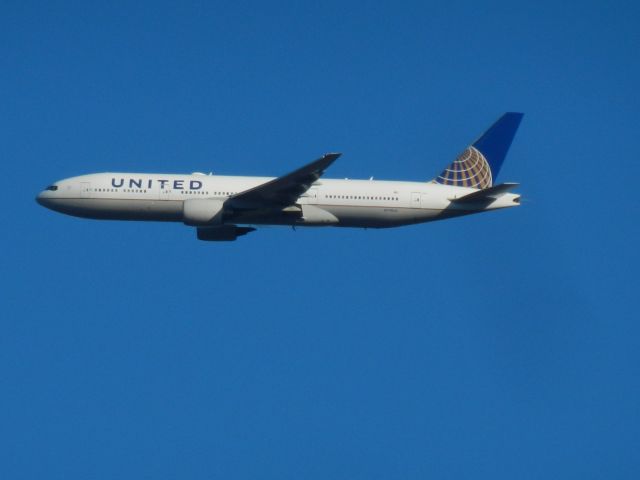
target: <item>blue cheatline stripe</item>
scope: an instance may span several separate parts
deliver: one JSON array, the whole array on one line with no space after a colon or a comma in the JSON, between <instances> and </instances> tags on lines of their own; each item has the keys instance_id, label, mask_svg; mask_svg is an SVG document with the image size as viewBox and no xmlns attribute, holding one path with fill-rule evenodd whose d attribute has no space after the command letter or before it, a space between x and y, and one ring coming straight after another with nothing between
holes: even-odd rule
<instances>
[{"instance_id":1,"label":"blue cheatline stripe","mask_svg":"<svg viewBox=\"0 0 640 480\"><path fill-rule=\"evenodd\" d=\"M473 145L487 160L491 168L492 176L495 181L524 114L515 112L508 112L498 119Z\"/></svg>"}]
</instances>

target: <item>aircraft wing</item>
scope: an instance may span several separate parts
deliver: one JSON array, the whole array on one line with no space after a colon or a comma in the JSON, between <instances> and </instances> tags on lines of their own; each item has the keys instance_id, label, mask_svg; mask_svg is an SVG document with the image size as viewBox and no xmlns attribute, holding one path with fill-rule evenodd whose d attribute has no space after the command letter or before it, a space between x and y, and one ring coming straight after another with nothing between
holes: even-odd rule
<instances>
[{"instance_id":1,"label":"aircraft wing","mask_svg":"<svg viewBox=\"0 0 640 480\"><path fill-rule=\"evenodd\" d=\"M324 172L341 154L337 153L328 153L322 157L290 173L267 182L258 186L231 196L225 204L239 209L248 208L248 209L274 206L288 206L294 204L299 197L310 188L312 184L322 176Z\"/></svg>"}]
</instances>

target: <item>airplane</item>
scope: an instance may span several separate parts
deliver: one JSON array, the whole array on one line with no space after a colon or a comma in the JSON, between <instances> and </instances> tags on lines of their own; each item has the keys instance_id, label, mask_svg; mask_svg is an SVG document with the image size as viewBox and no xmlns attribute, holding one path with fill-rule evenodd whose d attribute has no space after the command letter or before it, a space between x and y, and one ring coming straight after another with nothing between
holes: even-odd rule
<instances>
[{"instance_id":1,"label":"airplane","mask_svg":"<svg viewBox=\"0 0 640 480\"><path fill-rule=\"evenodd\" d=\"M394 227L445 219L520 205L520 194L509 193L518 183L494 183L523 117L522 113L509 112L502 115L491 127L466 149L433 180L422 182L334 179L327 179L322 176L341 153L330 153L288 174L278 177L223 176L196 172L191 174L98 173L78 176L57 181L37 195L36 200L40 205L55 211L82 218L120 220L165 221L181 222L196 229L198 239L206 241L232 241L265 225L379 228Z\"/></svg>"}]
</instances>

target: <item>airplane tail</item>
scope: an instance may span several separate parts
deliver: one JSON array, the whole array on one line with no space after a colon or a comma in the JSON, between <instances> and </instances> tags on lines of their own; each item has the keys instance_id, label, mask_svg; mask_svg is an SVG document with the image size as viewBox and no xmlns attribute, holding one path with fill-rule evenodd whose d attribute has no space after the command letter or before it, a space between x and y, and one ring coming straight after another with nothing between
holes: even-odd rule
<instances>
[{"instance_id":1,"label":"airplane tail","mask_svg":"<svg viewBox=\"0 0 640 480\"><path fill-rule=\"evenodd\" d=\"M484 189L492 187L502 165L523 116L522 113L507 112L501 117L477 140L463 152L437 177L433 181L440 184Z\"/></svg>"}]
</instances>

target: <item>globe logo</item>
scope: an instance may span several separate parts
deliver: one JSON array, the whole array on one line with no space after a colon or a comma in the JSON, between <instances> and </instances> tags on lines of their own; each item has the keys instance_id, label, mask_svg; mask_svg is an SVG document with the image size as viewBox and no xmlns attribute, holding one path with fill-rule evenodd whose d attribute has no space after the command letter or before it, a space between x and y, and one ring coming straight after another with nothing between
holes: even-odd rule
<instances>
[{"instance_id":1,"label":"globe logo","mask_svg":"<svg viewBox=\"0 0 640 480\"><path fill-rule=\"evenodd\" d=\"M471 145L455 159L453 163L446 168L435 180L438 183L446 185L470 187L473 188L484 189L492 186L492 177L490 167L485 157L476 149Z\"/></svg>"}]
</instances>

